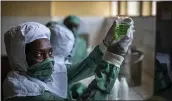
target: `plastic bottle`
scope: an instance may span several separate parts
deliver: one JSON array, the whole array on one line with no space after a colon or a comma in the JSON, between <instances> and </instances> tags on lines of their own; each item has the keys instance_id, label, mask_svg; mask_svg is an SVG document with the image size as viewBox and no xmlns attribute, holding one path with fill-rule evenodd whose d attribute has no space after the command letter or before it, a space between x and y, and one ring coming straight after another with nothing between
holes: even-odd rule
<instances>
[{"instance_id":1,"label":"plastic bottle","mask_svg":"<svg viewBox=\"0 0 172 101\"><path fill-rule=\"evenodd\" d=\"M114 39L117 40L119 40L126 35L129 28L133 23L133 20L132 19L127 17L125 18L123 18L119 17L116 21L116 25L115 30L116 30L114 35Z\"/></svg>"},{"instance_id":2,"label":"plastic bottle","mask_svg":"<svg viewBox=\"0 0 172 101\"><path fill-rule=\"evenodd\" d=\"M108 96L108 100L118 100L118 96L119 86L120 82L119 82L118 78L117 78L111 92Z\"/></svg>"},{"instance_id":3,"label":"plastic bottle","mask_svg":"<svg viewBox=\"0 0 172 101\"><path fill-rule=\"evenodd\" d=\"M120 100L129 100L129 95L128 97L129 92L129 88L126 80L124 77L122 77L120 83L119 96Z\"/></svg>"}]
</instances>

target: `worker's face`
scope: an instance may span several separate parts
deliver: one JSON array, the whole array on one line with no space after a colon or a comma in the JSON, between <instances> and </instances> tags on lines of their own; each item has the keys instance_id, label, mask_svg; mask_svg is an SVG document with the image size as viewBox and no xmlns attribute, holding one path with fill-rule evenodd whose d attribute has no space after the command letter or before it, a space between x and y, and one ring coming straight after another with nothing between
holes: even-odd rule
<instances>
[{"instance_id":1,"label":"worker's face","mask_svg":"<svg viewBox=\"0 0 172 101\"><path fill-rule=\"evenodd\" d=\"M76 33L77 32L79 28L79 24L69 23L66 25L68 28L69 29L74 33Z\"/></svg>"},{"instance_id":2,"label":"worker's face","mask_svg":"<svg viewBox=\"0 0 172 101\"><path fill-rule=\"evenodd\" d=\"M27 44L26 47L26 59L29 66L34 65L34 64L42 62L48 58L53 58L52 52L53 50L49 40L47 39L38 39L32 42Z\"/></svg>"}]
</instances>

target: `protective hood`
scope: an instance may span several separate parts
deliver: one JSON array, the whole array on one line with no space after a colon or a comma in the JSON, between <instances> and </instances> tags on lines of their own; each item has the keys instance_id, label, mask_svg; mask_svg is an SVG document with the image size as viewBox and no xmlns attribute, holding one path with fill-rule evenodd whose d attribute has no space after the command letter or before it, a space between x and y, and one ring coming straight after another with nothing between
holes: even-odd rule
<instances>
[{"instance_id":1,"label":"protective hood","mask_svg":"<svg viewBox=\"0 0 172 101\"><path fill-rule=\"evenodd\" d=\"M7 54L9 58L10 62L11 65L14 70L9 73L3 84L3 91L4 97L5 99L17 96L36 96L41 95L44 91L48 91L57 96L61 95L59 91L59 89L57 85L59 81L57 77L59 77L53 71L52 77L50 81L46 81L44 82L37 79L29 76L25 73L27 70L28 65L27 65L25 53L25 44L32 42L37 39L46 38L50 40L50 30L45 26L41 24L34 22L26 22L28 23L24 23L12 28L8 31L6 32L4 37L5 41L6 48Z\"/></svg>"},{"instance_id":2,"label":"protective hood","mask_svg":"<svg viewBox=\"0 0 172 101\"><path fill-rule=\"evenodd\" d=\"M41 24L34 22L26 22L28 23L24 23L12 28L5 33L4 38L6 50L9 60L13 69L16 70L26 71L28 66L26 61L25 48L25 44L35 41L37 39L46 38L50 40L50 32L48 28Z\"/></svg>"}]
</instances>

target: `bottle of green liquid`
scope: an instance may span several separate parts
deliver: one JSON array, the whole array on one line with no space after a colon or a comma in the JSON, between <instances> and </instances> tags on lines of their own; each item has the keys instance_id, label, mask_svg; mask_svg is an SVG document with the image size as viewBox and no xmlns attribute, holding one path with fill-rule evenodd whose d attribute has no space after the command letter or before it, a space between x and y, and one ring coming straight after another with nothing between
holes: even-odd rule
<instances>
[{"instance_id":1,"label":"bottle of green liquid","mask_svg":"<svg viewBox=\"0 0 172 101\"><path fill-rule=\"evenodd\" d=\"M117 40L119 40L126 35L128 30L130 27L132 21L133 20L129 18L125 18L124 20L118 22L118 20L115 28L115 30L116 30L114 35L114 39Z\"/></svg>"}]
</instances>

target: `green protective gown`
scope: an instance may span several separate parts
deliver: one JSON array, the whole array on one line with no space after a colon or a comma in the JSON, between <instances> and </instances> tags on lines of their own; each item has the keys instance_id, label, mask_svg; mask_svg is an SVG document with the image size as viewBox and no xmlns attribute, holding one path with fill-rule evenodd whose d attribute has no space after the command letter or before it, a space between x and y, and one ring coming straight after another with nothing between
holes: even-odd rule
<instances>
[{"instance_id":1,"label":"green protective gown","mask_svg":"<svg viewBox=\"0 0 172 101\"><path fill-rule=\"evenodd\" d=\"M102 60L103 54L100 50L98 45L85 60L79 64L71 67L71 68L68 69L68 80L69 84L68 91L68 97L65 99L62 98L54 95L47 91L45 91L42 95L36 96L19 97L15 97L7 100L6 101L29 101L46 101L55 100L55 101L59 100L63 101L68 100L70 101L71 100L83 101L88 100L106 100L107 98L107 94L110 94L110 92L113 86L118 75L120 69L114 65ZM89 77L93 75L95 75L95 79L90 83L88 87L85 87L81 84L75 84L73 83ZM76 94L71 94L74 93ZM76 91L75 89L76 87Z\"/></svg>"},{"instance_id":2,"label":"green protective gown","mask_svg":"<svg viewBox=\"0 0 172 101\"><path fill-rule=\"evenodd\" d=\"M79 37L78 28L77 30L74 26L73 28L69 29L71 28L68 29L70 30L72 31L75 38L74 50L73 48L72 53L71 63L74 64L80 63L82 61L87 57L87 45L85 40ZM68 28L67 26L69 25L67 24L71 24L80 25L80 21L81 22L79 18L77 16L73 15L70 15L68 16L64 19L63 24Z\"/></svg>"},{"instance_id":3,"label":"green protective gown","mask_svg":"<svg viewBox=\"0 0 172 101\"><path fill-rule=\"evenodd\" d=\"M87 56L87 45L85 40L79 37L77 37L76 39L75 37L75 42L74 47L72 51L71 63L73 64L77 64L82 62Z\"/></svg>"}]
</instances>

